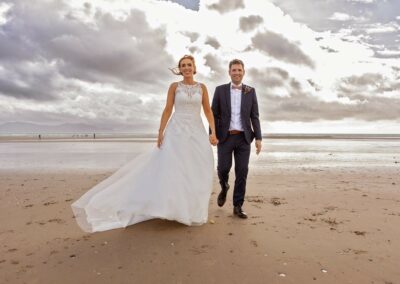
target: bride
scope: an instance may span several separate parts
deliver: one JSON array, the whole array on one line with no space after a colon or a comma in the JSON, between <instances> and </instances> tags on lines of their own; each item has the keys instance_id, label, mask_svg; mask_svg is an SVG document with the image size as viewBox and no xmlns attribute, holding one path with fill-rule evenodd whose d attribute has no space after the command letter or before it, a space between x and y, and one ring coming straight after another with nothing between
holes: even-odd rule
<instances>
[{"instance_id":1,"label":"bride","mask_svg":"<svg viewBox=\"0 0 400 284\"><path fill-rule=\"evenodd\" d=\"M200 225L208 221L208 204L212 189L214 161L210 143L215 146L218 142L215 133L215 127L207 90L204 84L194 81L193 77L196 72L195 59L189 55L185 55L179 60L177 68L172 69L175 75L183 75L183 80L170 84L165 108L162 114L156 148L137 157L118 170L112 175L95 186L71 205L78 225L86 232L95 232L124 227L150 219L157 218L172 220L188 225ZM210 126L212 135L208 136L201 119L201 105Z\"/></svg>"}]
</instances>

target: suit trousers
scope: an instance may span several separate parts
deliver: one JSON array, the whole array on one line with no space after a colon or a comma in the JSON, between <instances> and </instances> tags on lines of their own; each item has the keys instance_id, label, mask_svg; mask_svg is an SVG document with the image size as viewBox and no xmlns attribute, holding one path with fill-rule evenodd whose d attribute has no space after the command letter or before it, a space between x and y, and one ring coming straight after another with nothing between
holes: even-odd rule
<instances>
[{"instance_id":1,"label":"suit trousers","mask_svg":"<svg viewBox=\"0 0 400 284\"><path fill-rule=\"evenodd\" d=\"M239 134L229 135L223 143L219 143L217 147L218 155L218 164L217 168L220 185L224 188L229 179L229 173L232 166L232 155L235 160L235 175L236 177L234 186L233 199L233 206L243 206L246 189L246 182L248 173L248 169L251 147L251 145L246 142L245 137L243 133Z\"/></svg>"}]
</instances>

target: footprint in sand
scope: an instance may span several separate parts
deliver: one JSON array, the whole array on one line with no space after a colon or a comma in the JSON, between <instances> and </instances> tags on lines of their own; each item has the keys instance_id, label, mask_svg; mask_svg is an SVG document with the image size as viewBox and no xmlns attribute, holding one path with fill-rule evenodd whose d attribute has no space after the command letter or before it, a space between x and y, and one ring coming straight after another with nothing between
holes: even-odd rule
<instances>
[{"instance_id":1,"label":"footprint in sand","mask_svg":"<svg viewBox=\"0 0 400 284\"><path fill-rule=\"evenodd\" d=\"M327 206L323 208L327 211L332 211L338 208L339 207L333 206Z\"/></svg>"},{"instance_id":2,"label":"footprint in sand","mask_svg":"<svg viewBox=\"0 0 400 284\"><path fill-rule=\"evenodd\" d=\"M364 231L360 231L356 230L358 231L353 231L353 233L359 236L365 236L366 234L366 232Z\"/></svg>"},{"instance_id":3,"label":"footprint in sand","mask_svg":"<svg viewBox=\"0 0 400 284\"><path fill-rule=\"evenodd\" d=\"M85 235L87 236L83 236L82 238L84 241L88 241L89 240L91 236L89 235Z\"/></svg>"},{"instance_id":4,"label":"footprint in sand","mask_svg":"<svg viewBox=\"0 0 400 284\"><path fill-rule=\"evenodd\" d=\"M283 198L274 197L270 199L270 203L275 206L277 206L287 203L283 201L285 199Z\"/></svg>"},{"instance_id":5,"label":"footprint in sand","mask_svg":"<svg viewBox=\"0 0 400 284\"><path fill-rule=\"evenodd\" d=\"M318 220L316 218L304 217L302 218L306 221L315 222Z\"/></svg>"},{"instance_id":6,"label":"footprint in sand","mask_svg":"<svg viewBox=\"0 0 400 284\"><path fill-rule=\"evenodd\" d=\"M18 250L19 249L13 248L9 249L8 248L8 252L14 252Z\"/></svg>"},{"instance_id":7,"label":"footprint in sand","mask_svg":"<svg viewBox=\"0 0 400 284\"><path fill-rule=\"evenodd\" d=\"M65 221L59 218L55 218L53 219L49 219L48 222L50 223L54 223L61 224L65 223Z\"/></svg>"},{"instance_id":8,"label":"footprint in sand","mask_svg":"<svg viewBox=\"0 0 400 284\"><path fill-rule=\"evenodd\" d=\"M193 247L189 250L193 252L193 254L197 255L201 254L206 253L209 251L206 249L210 247L207 245L203 245L200 247Z\"/></svg>"},{"instance_id":9,"label":"footprint in sand","mask_svg":"<svg viewBox=\"0 0 400 284\"><path fill-rule=\"evenodd\" d=\"M47 206L58 203L54 201L50 201L48 202L43 203L44 206Z\"/></svg>"},{"instance_id":10,"label":"footprint in sand","mask_svg":"<svg viewBox=\"0 0 400 284\"><path fill-rule=\"evenodd\" d=\"M340 222L335 219L337 218L332 218L328 217L330 218L325 219L327 218L321 218L321 222L322 221L332 226L336 226L341 223L342 223L344 222Z\"/></svg>"},{"instance_id":11,"label":"footprint in sand","mask_svg":"<svg viewBox=\"0 0 400 284\"><path fill-rule=\"evenodd\" d=\"M343 250L339 253L342 254L348 254L352 253L357 255L364 254L368 253L368 251L355 249L348 248Z\"/></svg>"},{"instance_id":12,"label":"footprint in sand","mask_svg":"<svg viewBox=\"0 0 400 284\"><path fill-rule=\"evenodd\" d=\"M262 216L252 216L249 218L254 219L262 218Z\"/></svg>"},{"instance_id":13,"label":"footprint in sand","mask_svg":"<svg viewBox=\"0 0 400 284\"><path fill-rule=\"evenodd\" d=\"M263 224L266 222L262 221L257 221L259 222L252 222L251 225L254 225Z\"/></svg>"}]
</instances>

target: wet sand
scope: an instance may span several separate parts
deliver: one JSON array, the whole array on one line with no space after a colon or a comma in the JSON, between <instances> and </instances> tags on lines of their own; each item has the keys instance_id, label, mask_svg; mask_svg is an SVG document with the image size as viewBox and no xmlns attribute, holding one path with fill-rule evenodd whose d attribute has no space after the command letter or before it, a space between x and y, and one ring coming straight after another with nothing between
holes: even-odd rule
<instances>
[{"instance_id":1,"label":"wet sand","mask_svg":"<svg viewBox=\"0 0 400 284\"><path fill-rule=\"evenodd\" d=\"M111 170L71 170L39 172L1 169L0 174L0 239L1 243L0 270L0 283L336 283L400 283L400 165L395 160L387 167L304 167L260 169L251 171L248 181L247 198L244 208L250 217L245 221L232 216L231 190L224 208L217 207L216 199L219 189L215 180L209 211L209 223L196 227L188 227L175 222L160 220L151 220L127 228L92 234L83 233L75 222L70 206L72 202L97 183L111 174Z\"/></svg>"}]
</instances>

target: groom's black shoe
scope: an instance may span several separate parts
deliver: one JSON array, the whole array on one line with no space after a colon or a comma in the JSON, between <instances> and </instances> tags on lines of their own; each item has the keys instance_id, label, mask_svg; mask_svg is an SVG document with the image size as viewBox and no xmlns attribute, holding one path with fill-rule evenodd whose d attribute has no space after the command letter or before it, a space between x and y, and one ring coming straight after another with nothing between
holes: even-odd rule
<instances>
[{"instance_id":1,"label":"groom's black shoe","mask_svg":"<svg viewBox=\"0 0 400 284\"><path fill-rule=\"evenodd\" d=\"M226 200L227 191L228 191L230 187L228 183L225 183L223 187L222 185L221 188L222 188L220 193L219 193L217 202L219 207L221 207L225 204Z\"/></svg>"},{"instance_id":2,"label":"groom's black shoe","mask_svg":"<svg viewBox=\"0 0 400 284\"><path fill-rule=\"evenodd\" d=\"M239 218L246 219L248 218L247 214L242 210L241 206L235 206L233 210L233 214L239 217Z\"/></svg>"}]
</instances>

